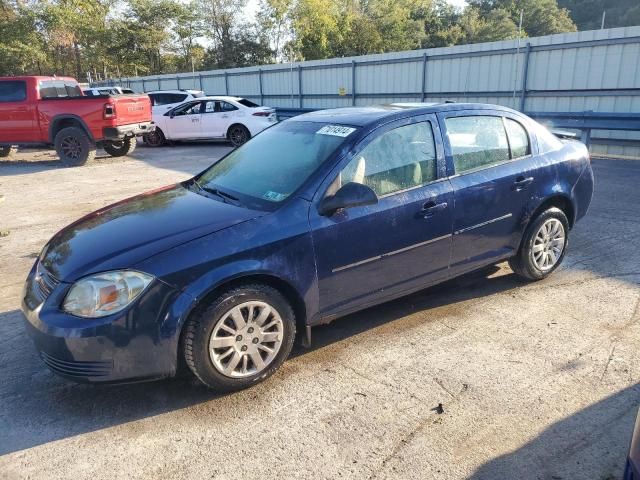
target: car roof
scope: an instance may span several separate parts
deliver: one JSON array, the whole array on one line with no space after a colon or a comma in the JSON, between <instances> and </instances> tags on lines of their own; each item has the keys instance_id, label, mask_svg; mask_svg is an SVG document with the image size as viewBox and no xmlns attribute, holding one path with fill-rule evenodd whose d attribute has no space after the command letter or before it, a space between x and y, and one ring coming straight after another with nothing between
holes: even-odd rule
<instances>
[{"instance_id":1,"label":"car roof","mask_svg":"<svg viewBox=\"0 0 640 480\"><path fill-rule=\"evenodd\" d=\"M314 111L293 117L287 121L300 121L344 124L356 126L366 126L384 119L389 121L399 118L410 116L457 110L496 110L514 113L521 113L509 108L498 105L475 103L455 103L451 102L441 103L432 103L409 102L357 107L347 107Z\"/></svg>"},{"instance_id":2,"label":"car roof","mask_svg":"<svg viewBox=\"0 0 640 480\"><path fill-rule=\"evenodd\" d=\"M202 93L204 92L200 90L190 89L173 89L171 90L155 90L146 92L144 92L148 94L165 93L190 93L188 94L197 93Z\"/></svg>"},{"instance_id":3,"label":"car roof","mask_svg":"<svg viewBox=\"0 0 640 480\"><path fill-rule=\"evenodd\" d=\"M245 97L227 96L202 96L204 97L199 97L194 100L202 101L211 100L232 101L236 101L236 102L243 99Z\"/></svg>"}]
</instances>

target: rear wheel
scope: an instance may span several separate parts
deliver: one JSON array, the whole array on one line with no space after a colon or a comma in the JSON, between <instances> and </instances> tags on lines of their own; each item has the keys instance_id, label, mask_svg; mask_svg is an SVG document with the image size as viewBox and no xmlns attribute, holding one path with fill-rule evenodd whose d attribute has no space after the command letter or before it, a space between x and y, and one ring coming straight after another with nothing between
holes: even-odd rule
<instances>
[{"instance_id":1,"label":"rear wheel","mask_svg":"<svg viewBox=\"0 0 640 480\"><path fill-rule=\"evenodd\" d=\"M545 278L553 272L563 261L568 243L569 224L566 216L562 210L552 207L540 214L527 228L517 255L509 259L509 264L517 275L527 280L535 281Z\"/></svg>"},{"instance_id":2,"label":"rear wheel","mask_svg":"<svg viewBox=\"0 0 640 480\"><path fill-rule=\"evenodd\" d=\"M186 363L198 379L208 387L220 391L233 391L248 387L263 380L272 375L288 356L292 348L295 335L295 318L292 308L283 296L276 290L266 285L255 284L235 288L226 292L216 299L204 310L194 315L186 324L182 342Z\"/></svg>"},{"instance_id":3,"label":"rear wheel","mask_svg":"<svg viewBox=\"0 0 640 480\"><path fill-rule=\"evenodd\" d=\"M163 132L157 127L155 130L144 135L143 139L146 144L151 147L158 147L163 145L167 142Z\"/></svg>"},{"instance_id":4,"label":"rear wheel","mask_svg":"<svg viewBox=\"0 0 640 480\"><path fill-rule=\"evenodd\" d=\"M67 127L59 131L56 135L54 141L55 149L62 162L67 166L77 166L84 165L86 162L94 159L96 154L96 148L95 144L89 137L84 130L78 127Z\"/></svg>"},{"instance_id":5,"label":"rear wheel","mask_svg":"<svg viewBox=\"0 0 640 480\"><path fill-rule=\"evenodd\" d=\"M15 146L0 146L0 158L11 158L17 151L17 147Z\"/></svg>"},{"instance_id":6,"label":"rear wheel","mask_svg":"<svg viewBox=\"0 0 640 480\"><path fill-rule=\"evenodd\" d=\"M232 125L229 130L227 135L233 146L238 147L247 142L250 138L250 133L246 127L242 125Z\"/></svg>"},{"instance_id":7,"label":"rear wheel","mask_svg":"<svg viewBox=\"0 0 640 480\"><path fill-rule=\"evenodd\" d=\"M127 155L131 153L135 150L137 143L136 138L131 136L119 141L109 141L104 143L103 147L106 152L110 155L114 157L118 157Z\"/></svg>"}]
</instances>

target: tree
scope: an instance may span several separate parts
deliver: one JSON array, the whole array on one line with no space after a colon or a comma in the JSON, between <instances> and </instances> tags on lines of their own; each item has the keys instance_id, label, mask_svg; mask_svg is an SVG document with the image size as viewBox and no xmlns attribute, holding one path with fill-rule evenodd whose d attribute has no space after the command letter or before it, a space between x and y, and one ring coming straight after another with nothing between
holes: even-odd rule
<instances>
[{"instance_id":1,"label":"tree","mask_svg":"<svg viewBox=\"0 0 640 480\"><path fill-rule=\"evenodd\" d=\"M603 12L606 11L605 20L605 28L622 27L636 25L640 24L640 5L637 0L558 0L559 5L563 8L567 9L572 19L580 30L584 30L597 29L601 28Z\"/></svg>"},{"instance_id":2,"label":"tree","mask_svg":"<svg viewBox=\"0 0 640 480\"><path fill-rule=\"evenodd\" d=\"M490 11L483 17L476 7L469 6L464 12L459 21L463 32L462 38L465 40L461 43L475 43L496 41L517 38L518 34L518 27L511 18L509 12L501 8L497 8Z\"/></svg>"}]
</instances>

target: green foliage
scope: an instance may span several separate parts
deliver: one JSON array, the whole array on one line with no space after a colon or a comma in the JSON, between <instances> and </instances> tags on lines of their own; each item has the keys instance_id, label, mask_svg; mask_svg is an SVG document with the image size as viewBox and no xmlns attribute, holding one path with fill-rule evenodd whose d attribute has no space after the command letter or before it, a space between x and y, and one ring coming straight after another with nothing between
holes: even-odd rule
<instances>
[{"instance_id":1,"label":"green foliage","mask_svg":"<svg viewBox=\"0 0 640 480\"><path fill-rule=\"evenodd\" d=\"M255 20L247 21L245 9L248 0L0 0L0 75L17 74L44 74L75 75L79 80L107 78L245 66L293 60L306 60L511 39L519 36L534 36L573 31L579 28L599 28L603 10L607 10L606 27L640 24L640 5L637 0L473 0L463 9L455 8L446 0L260 0ZM522 31L518 28L521 11L523 15Z\"/></svg>"}]
</instances>

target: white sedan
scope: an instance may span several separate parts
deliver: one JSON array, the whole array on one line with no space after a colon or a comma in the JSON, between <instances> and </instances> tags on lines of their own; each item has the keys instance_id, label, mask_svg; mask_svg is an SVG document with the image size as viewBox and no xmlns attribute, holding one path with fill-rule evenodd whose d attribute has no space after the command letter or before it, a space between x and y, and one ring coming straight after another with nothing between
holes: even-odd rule
<instances>
[{"instance_id":1,"label":"white sedan","mask_svg":"<svg viewBox=\"0 0 640 480\"><path fill-rule=\"evenodd\" d=\"M267 107L262 107L246 99L228 96L207 96L188 101L164 113L153 113L153 120L156 126L155 131L146 135L144 139L149 146L160 146L168 141L177 140L228 140L235 146L240 146L253 136L277 122L275 109Z\"/></svg>"}]
</instances>

